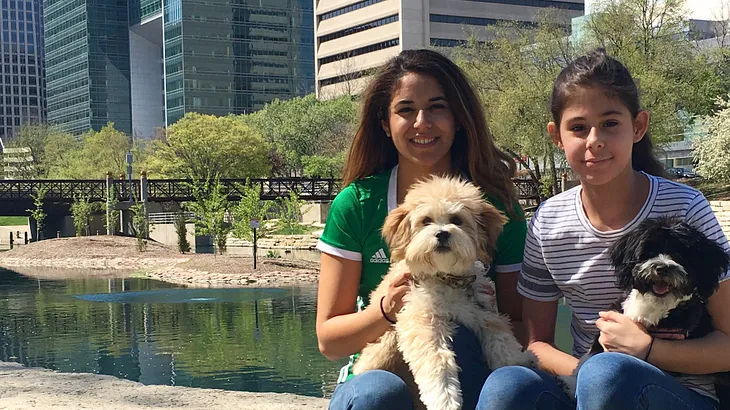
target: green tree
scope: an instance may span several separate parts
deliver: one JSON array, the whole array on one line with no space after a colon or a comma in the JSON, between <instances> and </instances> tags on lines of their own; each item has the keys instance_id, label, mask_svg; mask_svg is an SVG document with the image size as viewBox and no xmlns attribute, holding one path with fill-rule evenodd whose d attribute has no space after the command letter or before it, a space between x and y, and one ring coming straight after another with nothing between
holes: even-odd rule
<instances>
[{"instance_id":1,"label":"green tree","mask_svg":"<svg viewBox=\"0 0 730 410\"><path fill-rule=\"evenodd\" d=\"M118 176L126 172L126 154L131 148L131 138L122 132L115 129L111 122L98 131L91 130L82 136L82 148L72 158L66 169L61 172L65 178L76 179L100 178L108 172Z\"/></svg>"},{"instance_id":2,"label":"green tree","mask_svg":"<svg viewBox=\"0 0 730 410\"><path fill-rule=\"evenodd\" d=\"M251 186L247 180L247 185L238 185L237 188L241 195L241 199L231 207L232 223L232 233L234 237L251 241L253 238L253 232L249 222L254 218L260 221L260 228L257 229L257 236L260 238L266 237L269 233L265 225L265 221L270 210L271 206L269 202L260 200L261 189L260 186Z\"/></svg>"},{"instance_id":3,"label":"green tree","mask_svg":"<svg viewBox=\"0 0 730 410\"><path fill-rule=\"evenodd\" d=\"M693 33L694 28L686 16L686 0L629 0L611 1L603 0L596 5L595 12L589 15L583 29L584 36L579 46L581 51L600 46L627 66L640 89L643 108L649 111L652 117L649 131L654 142L659 145L682 139L684 129L695 116L712 113L714 99L723 93L723 79L719 78L720 68L712 51L703 50L698 44Z\"/></svg>"},{"instance_id":4,"label":"green tree","mask_svg":"<svg viewBox=\"0 0 730 410\"><path fill-rule=\"evenodd\" d=\"M337 179L341 178L344 165L345 156L345 152L343 151L331 157L322 155L302 156L303 176L310 177L333 178Z\"/></svg>"},{"instance_id":5,"label":"green tree","mask_svg":"<svg viewBox=\"0 0 730 410\"><path fill-rule=\"evenodd\" d=\"M552 120L549 109L553 82L561 70L577 56L597 47L602 47L625 64L635 78L640 90L643 107L651 113L650 134L657 145L681 139L685 128L694 117L711 112L710 101L724 89L720 74L719 59L701 49L688 32L689 23L681 12L684 2L680 0L618 0L601 2L574 33L574 37L568 36L565 27L569 20L562 11L548 10L538 14L535 25L522 25L518 23L501 24L494 28L492 40L488 43L480 42L475 34L465 46L455 49L455 59L472 78L486 106L490 127L499 146L512 153L518 160L523 154L530 159L531 174L536 182L543 180L544 167L548 168L553 192L557 191L558 175L557 170L565 158L552 144L546 132L546 123Z\"/></svg>"},{"instance_id":6,"label":"green tree","mask_svg":"<svg viewBox=\"0 0 730 410\"><path fill-rule=\"evenodd\" d=\"M175 230L178 238L178 249L180 253L185 253L190 252L191 248L189 241L187 239L187 218L184 212L182 210L176 213L174 223Z\"/></svg>"},{"instance_id":7,"label":"green tree","mask_svg":"<svg viewBox=\"0 0 730 410\"><path fill-rule=\"evenodd\" d=\"M302 215L302 208L306 203L306 201L300 199L296 192L290 191L288 196L284 196L277 198L278 208L278 216L284 232L291 234L298 233L298 229Z\"/></svg>"},{"instance_id":8,"label":"green tree","mask_svg":"<svg viewBox=\"0 0 730 410\"><path fill-rule=\"evenodd\" d=\"M714 115L705 118L705 125L707 126L708 136L697 138L694 142L693 154L697 163L696 170L702 176L708 179L716 181L730 181L730 142L730 95L724 99L721 98L717 100L718 112Z\"/></svg>"},{"instance_id":9,"label":"green tree","mask_svg":"<svg viewBox=\"0 0 730 410\"><path fill-rule=\"evenodd\" d=\"M23 124L16 132L13 139L7 144L8 148L30 148L30 153L26 156L30 161L19 162L14 164L18 169L16 174L19 178L26 179L40 179L48 177L49 169L57 160L58 152L53 151L47 154L47 146L55 141L65 139L74 139L71 134L64 133L59 131L47 124Z\"/></svg>"},{"instance_id":10,"label":"green tree","mask_svg":"<svg viewBox=\"0 0 730 410\"><path fill-rule=\"evenodd\" d=\"M220 255L225 252L227 237L231 230L231 224L226 222L225 218L230 206L224 187L220 182L219 178L216 176L213 181L209 179L203 182L194 178L192 183L191 188L195 201L186 203L187 208L195 214L196 222L196 231L203 235L209 235L213 240Z\"/></svg>"},{"instance_id":11,"label":"green tree","mask_svg":"<svg viewBox=\"0 0 730 410\"><path fill-rule=\"evenodd\" d=\"M71 206L71 210L73 219L73 223L76 231L76 236L88 236L90 227L90 219L94 209L94 204L90 202L90 197L87 195L73 193L74 201Z\"/></svg>"},{"instance_id":12,"label":"green tree","mask_svg":"<svg viewBox=\"0 0 730 410\"><path fill-rule=\"evenodd\" d=\"M132 226L136 239L137 250L140 252L146 251L148 243L149 233L149 222L145 203L138 200L135 195L134 202L129 208L132 214Z\"/></svg>"},{"instance_id":13,"label":"green tree","mask_svg":"<svg viewBox=\"0 0 730 410\"><path fill-rule=\"evenodd\" d=\"M557 163L561 154L553 145L547 133L546 125L551 119L549 107L553 83L558 74L574 54L573 47L564 27L567 17L561 11L549 10L538 14L535 26L529 26L518 23L507 23L494 26L494 39L488 43L480 42L476 34L471 35L467 43L455 51L454 58L471 78L485 105L490 127L498 145L519 160L522 154L530 158L531 176L536 184L543 180L544 165L548 167L552 190L557 191Z\"/></svg>"},{"instance_id":14,"label":"green tree","mask_svg":"<svg viewBox=\"0 0 730 410\"><path fill-rule=\"evenodd\" d=\"M63 179L67 174L67 170L74 166L74 163L82 148L82 143L70 134L63 133L59 134L50 134L46 140L44 153L45 155L44 159L45 177L52 179Z\"/></svg>"},{"instance_id":15,"label":"green tree","mask_svg":"<svg viewBox=\"0 0 730 410\"><path fill-rule=\"evenodd\" d=\"M37 188L35 194L29 194L33 200L34 204L34 208L26 210L36 222L36 241L40 241L45 219L47 215L44 211L44 207L43 200L47 194L49 190L47 186L41 186Z\"/></svg>"},{"instance_id":16,"label":"green tree","mask_svg":"<svg viewBox=\"0 0 730 410\"><path fill-rule=\"evenodd\" d=\"M120 222L120 212L117 208L118 204L118 197L114 185L112 185L109 190L105 203L106 205L109 218L104 218L104 227L108 230L113 236L119 228Z\"/></svg>"},{"instance_id":17,"label":"green tree","mask_svg":"<svg viewBox=\"0 0 730 410\"><path fill-rule=\"evenodd\" d=\"M302 175L304 171L303 158L318 155L334 157L345 151L351 142L357 117L357 105L351 96L346 95L332 100L318 100L313 94L288 100L276 100L268 104L261 110L246 116L246 121L262 132L266 140L273 148L274 156L283 159L285 163L275 172L286 175Z\"/></svg>"},{"instance_id":18,"label":"green tree","mask_svg":"<svg viewBox=\"0 0 730 410\"><path fill-rule=\"evenodd\" d=\"M225 178L268 177L271 167L268 163L270 148L257 131L245 123L241 117L230 115L223 117L188 112L184 117L172 125L157 139L150 142L147 147L147 155L145 167L150 177L169 178L185 178L191 176L199 181L211 180L216 177Z\"/></svg>"}]
</instances>

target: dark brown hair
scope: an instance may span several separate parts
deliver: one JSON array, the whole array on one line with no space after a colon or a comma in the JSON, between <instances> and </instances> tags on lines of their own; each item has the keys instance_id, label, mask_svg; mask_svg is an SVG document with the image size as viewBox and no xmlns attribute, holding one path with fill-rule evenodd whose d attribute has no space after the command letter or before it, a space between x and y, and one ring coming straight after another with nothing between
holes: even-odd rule
<instances>
[{"instance_id":1,"label":"dark brown hair","mask_svg":"<svg viewBox=\"0 0 730 410\"><path fill-rule=\"evenodd\" d=\"M633 118L641 111L638 88L628 70L621 62L607 55L605 49L599 48L588 54L577 58L565 68L561 72L555 81L552 94L551 109L553 120L559 127L562 114L576 88L597 87L603 90L610 96L619 100L627 107ZM632 150L632 166L634 170L641 171L657 176L665 176L664 167L655 156L652 142L648 131L640 141L635 143Z\"/></svg>"},{"instance_id":2,"label":"dark brown hair","mask_svg":"<svg viewBox=\"0 0 730 410\"><path fill-rule=\"evenodd\" d=\"M442 54L431 50L416 50L406 50L394 57L378 70L363 96L360 122L347 157L343 174L343 187L352 182L384 171L395 166L398 161L398 153L391 139L387 137L381 125L381 120L387 120L392 96L399 84L399 80L408 73L417 73L433 77L443 88L454 116L457 129L451 151L452 166L466 175L489 196L504 202L508 212L513 217L517 197L512 179L516 168L513 158L497 148L487 125L483 108L468 79L458 66Z\"/></svg>"}]
</instances>

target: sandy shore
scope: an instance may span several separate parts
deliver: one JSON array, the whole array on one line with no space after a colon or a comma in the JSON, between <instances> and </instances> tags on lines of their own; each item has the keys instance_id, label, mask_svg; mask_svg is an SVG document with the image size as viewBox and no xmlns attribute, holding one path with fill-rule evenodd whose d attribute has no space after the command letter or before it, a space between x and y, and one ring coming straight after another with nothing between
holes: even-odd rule
<instances>
[{"instance_id":1,"label":"sandy shore","mask_svg":"<svg viewBox=\"0 0 730 410\"><path fill-rule=\"evenodd\" d=\"M275 287L317 283L319 264L314 262L277 258L258 257L257 269L253 270L253 259L249 257L203 254L181 254L169 247L151 241L146 252L137 252L134 238L110 236L92 236L88 237L51 239L18 247L10 251L0 253L0 266L28 276L44 279L63 279L96 276L117 276L140 275L155 279L192 287Z\"/></svg>"},{"instance_id":2,"label":"sandy shore","mask_svg":"<svg viewBox=\"0 0 730 410\"><path fill-rule=\"evenodd\" d=\"M72 373L60 373L38 368L26 368L16 363L0 362L0 409L124 409L122 410L161 408L168 409L240 409L271 410L326 409L328 401L324 399L289 394L240 392L212 389L148 385L104 375Z\"/></svg>"}]
</instances>

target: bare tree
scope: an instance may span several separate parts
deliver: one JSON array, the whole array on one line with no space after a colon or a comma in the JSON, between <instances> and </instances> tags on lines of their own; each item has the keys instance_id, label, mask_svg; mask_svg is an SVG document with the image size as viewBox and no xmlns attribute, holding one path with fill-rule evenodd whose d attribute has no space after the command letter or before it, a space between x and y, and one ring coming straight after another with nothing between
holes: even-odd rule
<instances>
[{"instance_id":1,"label":"bare tree","mask_svg":"<svg viewBox=\"0 0 730 410\"><path fill-rule=\"evenodd\" d=\"M730 0L721 1L719 9L713 12L712 16L714 21L712 27L717 43L719 47L726 47L730 46Z\"/></svg>"}]
</instances>

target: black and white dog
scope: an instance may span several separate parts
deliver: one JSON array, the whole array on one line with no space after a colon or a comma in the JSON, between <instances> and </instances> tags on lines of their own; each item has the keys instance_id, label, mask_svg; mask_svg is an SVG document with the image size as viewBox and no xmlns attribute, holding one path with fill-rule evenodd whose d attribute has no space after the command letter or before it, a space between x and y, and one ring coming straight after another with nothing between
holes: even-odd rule
<instances>
[{"instance_id":1,"label":"black and white dog","mask_svg":"<svg viewBox=\"0 0 730 410\"><path fill-rule=\"evenodd\" d=\"M636 228L619 238L608 250L616 275L617 286L624 293L610 308L624 314L636 322L643 324L648 329L671 329L681 332L684 338L700 338L713 331L711 319L706 306L707 300L719 287L719 279L730 267L730 257L718 243L708 238L700 231L678 217L660 217L643 220ZM591 349L582 359L572 376L560 378L571 398L575 393L575 377L581 365L590 357L604 351L597 337ZM730 373L717 374L718 390L725 390L725 383L730 383Z\"/></svg>"}]
</instances>

